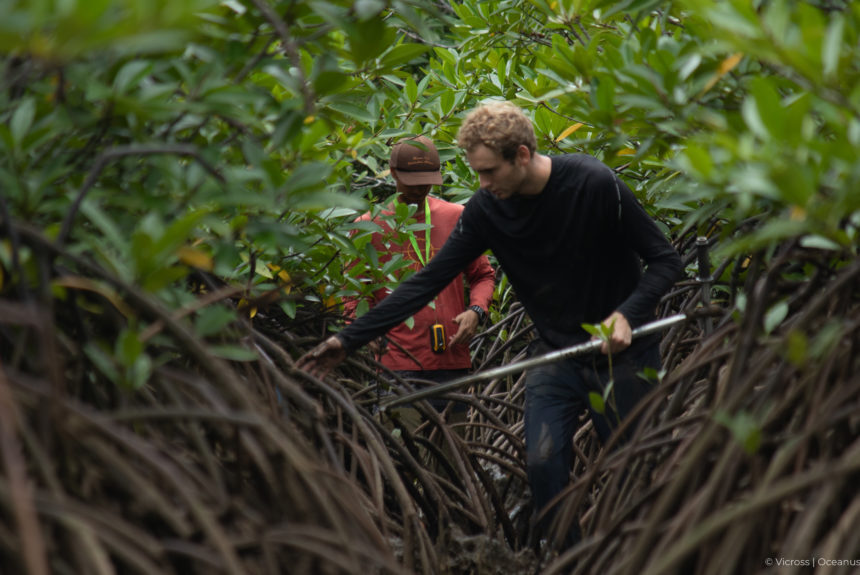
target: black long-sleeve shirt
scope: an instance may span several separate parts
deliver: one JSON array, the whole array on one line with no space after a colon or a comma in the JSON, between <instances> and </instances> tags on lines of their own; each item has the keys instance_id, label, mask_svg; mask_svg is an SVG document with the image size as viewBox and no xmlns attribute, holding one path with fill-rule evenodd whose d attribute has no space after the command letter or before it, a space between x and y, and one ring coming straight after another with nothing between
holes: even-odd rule
<instances>
[{"instance_id":1,"label":"black long-sleeve shirt","mask_svg":"<svg viewBox=\"0 0 860 575\"><path fill-rule=\"evenodd\" d=\"M551 174L541 194L498 199L482 188L469 201L453 233L427 266L401 285L380 304L337 334L349 352L378 336L422 308L468 264L488 249L493 251L542 338L552 347L565 347L586 341L591 337L580 325L599 323L616 310L622 313L633 328L651 320L659 300L681 275L681 258L629 189L607 166L589 155L575 154L551 157Z\"/></svg>"}]
</instances>

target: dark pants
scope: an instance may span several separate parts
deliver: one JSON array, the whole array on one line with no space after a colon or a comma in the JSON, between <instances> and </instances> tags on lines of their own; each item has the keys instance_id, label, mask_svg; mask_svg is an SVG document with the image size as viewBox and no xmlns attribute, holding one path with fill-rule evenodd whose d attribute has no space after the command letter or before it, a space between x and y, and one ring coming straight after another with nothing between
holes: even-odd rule
<instances>
[{"instance_id":1,"label":"dark pants","mask_svg":"<svg viewBox=\"0 0 860 575\"><path fill-rule=\"evenodd\" d=\"M601 395L610 378L609 370L603 360L597 366L577 357L527 370L524 419L527 456L527 472L536 513L540 513L548 503L569 484L573 453L571 443L583 413L588 412L600 439L604 444L614 429L631 411L639 400L651 390L652 383L637 375L646 367L660 370L659 344L655 344L639 349L631 349L613 358L614 400L617 414L608 400L603 415L594 410L589 399L589 391ZM549 512L536 528L545 534L553 516ZM575 543L579 538L578 523L566 539L567 544Z\"/></svg>"},{"instance_id":2,"label":"dark pants","mask_svg":"<svg viewBox=\"0 0 860 575\"><path fill-rule=\"evenodd\" d=\"M464 433L464 428L458 424L466 423L468 407L465 403L436 398L429 398L426 400L439 414L447 410L445 421L448 425L454 425L454 432L462 438ZM388 411L388 420L386 424L390 426L402 426L412 435L424 422L424 416L411 404L404 404ZM396 371L397 375L404 379L418 379L442 384L467 375L469 370L465 369L450 369L444 370ZM453 461L453 449L445 439L442 433L431 426L429 434L433 444L439 449L446 460ZM446 468L427 450L421 449L422 463L437 474Z\"/></svg>"}]
</instances>

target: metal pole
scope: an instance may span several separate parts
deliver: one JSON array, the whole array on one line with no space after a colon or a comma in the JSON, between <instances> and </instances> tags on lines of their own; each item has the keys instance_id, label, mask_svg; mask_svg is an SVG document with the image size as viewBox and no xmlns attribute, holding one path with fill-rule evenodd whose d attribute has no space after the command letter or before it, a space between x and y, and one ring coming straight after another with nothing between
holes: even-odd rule
<instances>
[{"instance_id":1,"label":"metal pole","mask_svg":"<svg viewBox=\"0 0 860 575\"><path fill-rule=\"evenodd\" d=\"M709 255L708 237L700 236L696 240L696 244L698 263L698 280L701 285L701 299L703 307L707 308L710 306L711 286L713 279L711 275L711 265ZM707 316L702 318L702 329L706 337L712 332L713 326L711 317Z\"/></svg>"},{"instance_id":2,"label":"metal pole","mask_svg":"<svg viewBox=\"0 0 860 575\"><path fill-rule=\"evenodd\" d=\"M587 342L558 350L549 353L512 364L473 374L403 395L384 400L380 404L380 410L384 412L387 408L439 395L468 385L480 381L487 380L522 371L529 368L547 364L600 350L603 341L597 340L592 340ZM677 314L641 326L633 330L632 335L634 339L641 336L661 331L689 319L686 314Z\"/></svg>"}]
</instances>

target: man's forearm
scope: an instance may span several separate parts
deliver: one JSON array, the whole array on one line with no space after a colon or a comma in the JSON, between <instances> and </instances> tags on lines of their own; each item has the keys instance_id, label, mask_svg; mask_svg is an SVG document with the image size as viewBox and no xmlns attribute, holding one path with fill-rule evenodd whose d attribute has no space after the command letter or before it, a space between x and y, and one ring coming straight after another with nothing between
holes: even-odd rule
<instances>
[{"instance_id":1,"label":"man's forearm","mask_svg":"<svg viewBox=\"0 0 860 575\"><path fill-rule=\"evenodd\" d=\"M618 311L624 315L634 328L650 320L653 313L663 295L669 291L682 274L682 267L681 260L676 251L670 247L665 256L649 264L633 293L619 306Z\"/></svg>"}]
</instances>

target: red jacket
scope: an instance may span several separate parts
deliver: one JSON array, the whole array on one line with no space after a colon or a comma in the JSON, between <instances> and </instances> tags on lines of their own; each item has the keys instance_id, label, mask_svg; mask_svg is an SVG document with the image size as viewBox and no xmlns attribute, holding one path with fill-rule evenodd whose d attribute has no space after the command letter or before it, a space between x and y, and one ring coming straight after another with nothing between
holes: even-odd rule
<instances>
[{"instance_id":1,"label":"red jacket","mask_svg":"<svg viewBox=\"0 0 860 575\"><path fill-rule=\"evenodd\" d=\"M486 311L492 299L494 287L494 271L486 255L482 255L473 262L435 297L435 310L432 304L425 307L413 316L414 323L411 329L404 323L399 324L386 333L389 340L386 352L381 359L382 364L393 370L421 370L466 369L472 367L468 344L458 344L439 354L432 352L430 345L430 326L437 322L444 325L447 339L454 335L460 327L452 320L467 308L464 286L464 274L469 288L468 305L477 305ZM454 228L463 210L463 206L428 196L431 225L431 257L441 248ZM414 261L416 270L422 266L411 241L385 247L382 232L373 234L372 243L379 254L381 264L390 259L392 253L402 253L403 257ZM417 231L413 234L422 258L426 256L425 231ZM344 303L347 315L353 316L358 301L354 299ZM380 288L374 295L371 307L386 297L388 291ZM413 218L419 223L425 223L425 213L423 206L416 210ZM390 227L378 218L375 222L386 232L390 233ZM363 214L358 221L370 220L370 214ZM392 214L388 209L385 214ZM410 353L405 353L401 347Z\"/></svg>"}]
</instances>

